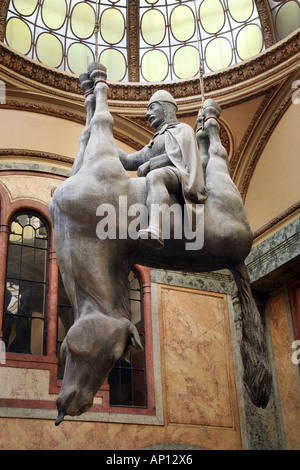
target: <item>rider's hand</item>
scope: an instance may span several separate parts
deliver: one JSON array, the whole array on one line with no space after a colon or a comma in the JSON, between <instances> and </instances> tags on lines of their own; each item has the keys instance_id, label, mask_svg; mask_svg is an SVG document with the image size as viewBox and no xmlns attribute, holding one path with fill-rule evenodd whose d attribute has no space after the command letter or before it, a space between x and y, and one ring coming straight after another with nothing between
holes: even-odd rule
<instances>
[{"instance_id":1,"label":"rider's hand","mask_svg":"<svg viewBox=\"0 0 300 470\"><path fill-rule=\"evenodd\" d=\"M149 173L150 169L150 162L148 161L138 167L137 173L138 177L142 177L147 175Z\"/></svg>"}]
</instances>

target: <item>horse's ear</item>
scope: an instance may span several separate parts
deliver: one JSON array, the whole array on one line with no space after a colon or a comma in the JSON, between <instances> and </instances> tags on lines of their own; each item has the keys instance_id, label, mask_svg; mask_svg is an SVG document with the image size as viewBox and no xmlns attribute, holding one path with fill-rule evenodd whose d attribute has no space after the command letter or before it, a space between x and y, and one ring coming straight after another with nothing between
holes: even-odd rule
<instances>
[{"instance_id":1,"label":"horse's ear","mask_svg":"<svg viewBox=\"0 0 300 470\"><path fill-rule=\"evenodd\" d=\"M133 345L137 350L143 350L143 346L142 346L139 334L136 328L133 323L131 323L129 329L129 333L127 345L123 355L125 361L129 363L130 363L130 350Z\"/></svg>"}]
</instances>

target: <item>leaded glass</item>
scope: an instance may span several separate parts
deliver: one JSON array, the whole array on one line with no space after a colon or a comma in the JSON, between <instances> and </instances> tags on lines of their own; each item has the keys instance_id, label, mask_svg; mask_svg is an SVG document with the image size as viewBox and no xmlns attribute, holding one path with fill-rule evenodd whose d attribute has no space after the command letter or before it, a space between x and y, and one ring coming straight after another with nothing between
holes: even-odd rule
<instances>
[{"instance_id":1,"label":"leaded glass","mask_svg":"<svg viewBox=\"0 0 300 470\"><path fill-rule=\"evenodd\" d=\"M100 57L108 67L108 80L127 81L131 76L140 81L160 81L198 77L200 60L204 73L214 72L254 56L264 50L264 40L261 28L260 19L254 0L139 0L138 9L132 8L126 0L11 0L8 9L5 40L8 45L21 53L46 64L78 75L85 71L88 63ZM277 39L281 40L300 27L300 0L268 0L272 15ZM139 63L128 61L128 54L135 58L139 51ZM99 33L95 36L95 22L99 24ZM131 68L134 74L128 72L128 62ZM131 29L137 27L137 32ZM133 43L135 50L131 50Z\"/></svg>"},{"instance_id":2,"label":"leaded glass","mask_svg":"<svg viewBox=\"0 0 300 470\"><path fill-rule=\"evenodd\" d=\"M290 34L300 27L300 0L269 0L269 4L272 14L275 32L278 40L283 39Z\"/></svg>"},{"instance_id":3,"label":"leaded glass","mask_svg":"<svg viewBox=\"0 0 300 470\"><path fill-rule=\"evenodd\" d=\"M31 354L45 354L45 323L47 288L47 277L49 249L49 242L48 227L40 217L31 213L16 214L10 222L6 272L5 296L3 322L3 340L8 352Z\"/></svg>"}]
</instances>

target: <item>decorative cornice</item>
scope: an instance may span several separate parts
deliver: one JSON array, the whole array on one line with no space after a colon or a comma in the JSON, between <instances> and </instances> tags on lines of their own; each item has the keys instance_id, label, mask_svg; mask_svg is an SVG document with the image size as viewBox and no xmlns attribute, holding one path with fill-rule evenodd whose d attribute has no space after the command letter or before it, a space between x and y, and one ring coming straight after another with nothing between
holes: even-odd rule
<instances>
[{"instance_id":1,"label":"decorative cornice","mask_svg":"<svg viewBox=\"0 0 300 470\"><path fill-rule=\"evenodd\" d=\"M4 41L5 34L6 20L9 4L10 0L1 0L0 5L0 41Z\"/></svg>"},{"instance_id":2,"label":"decorative cornice","mask_svg":"<svg viewBox=\"0 0 300 470\"><path fill-rule=\"evenodd\" d=\"M265 43L265 47L268 48L272 46L276 43L276 38L273 25L272 13L271 12L268 0L255 0L256 5L257 9L260 19L262 29Z\"/></svg>"},{"instance_id":3,"label":"decorative cornice","mask_svg":"<svg viewBox=\"0 0 300 470\"><path fill-rule=\"evenodd\" d=\"M299 61L300 49L300 28L292 35L253 58L218 72L204 76L204 86L206 95L213 93L220 93L223 89L232 87L236 90L245 89L250 83L254 84L259 82L263 74L266 79L274 75L274 68L277 72L286 70L286 63L293 64ZM69 73L47 67L42 64L17 53L1 42L0 49L1 68L9 76L16 78L22 82L39 89L56 94L65 95L65 93L72 94L72 98L79 101L83 99L78 77ZM172 82L144 84L138 83L123 83L109 82L110 87L109 100L118 101L118 106L128 106L129 101L131 107L140 106L140 102L147 102L155 91L160 88L165 88L177 99L186 99L200 95L199 79L191 79Z\"/></svg>"}]
</instances>

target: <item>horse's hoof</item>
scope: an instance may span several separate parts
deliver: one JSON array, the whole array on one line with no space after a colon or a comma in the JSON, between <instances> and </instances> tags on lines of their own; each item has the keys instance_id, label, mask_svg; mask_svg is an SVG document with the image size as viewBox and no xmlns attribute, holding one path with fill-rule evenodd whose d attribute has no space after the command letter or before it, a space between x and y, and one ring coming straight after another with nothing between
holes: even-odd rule
<instances>
[{"instance_id":1,"label":"horse's hoof","mask_svg":"<svg viewBox=\"0 0 300 470\"><path fill-rule=\"evenodd\" d=\"M97 82L106 82L107 77L107 73L106 68L105 66L97 62L93 62L89 64L88 69L90 76L94 83L95 86Z\"/></svg>"},{"instance_id":2,"label":"horse's hoof","mask_svg":"<svg viewBox=\"0 0 300 470\"><path fill-rule=\"evenodd\" d=\"M90 75L87 73L83 73L79 75L79 80L81 84L81 87L84 92L85 96L86 97L93 92L94 84L92 80L90 79Z\"/></svg>"},{"instance_id":3,"label":"horse's hoof","mask_svg":"<svg viewBox=\"0 0 300 470\"><path fill-rule=\"evenodd\" d=\"M205 120L206 120L212 117L216 119L220 116L221 112L221 108L217 102L215 100L211 99L208 99L204 102L203 107L203 115Z\"/></svg>"}]
</instances>

